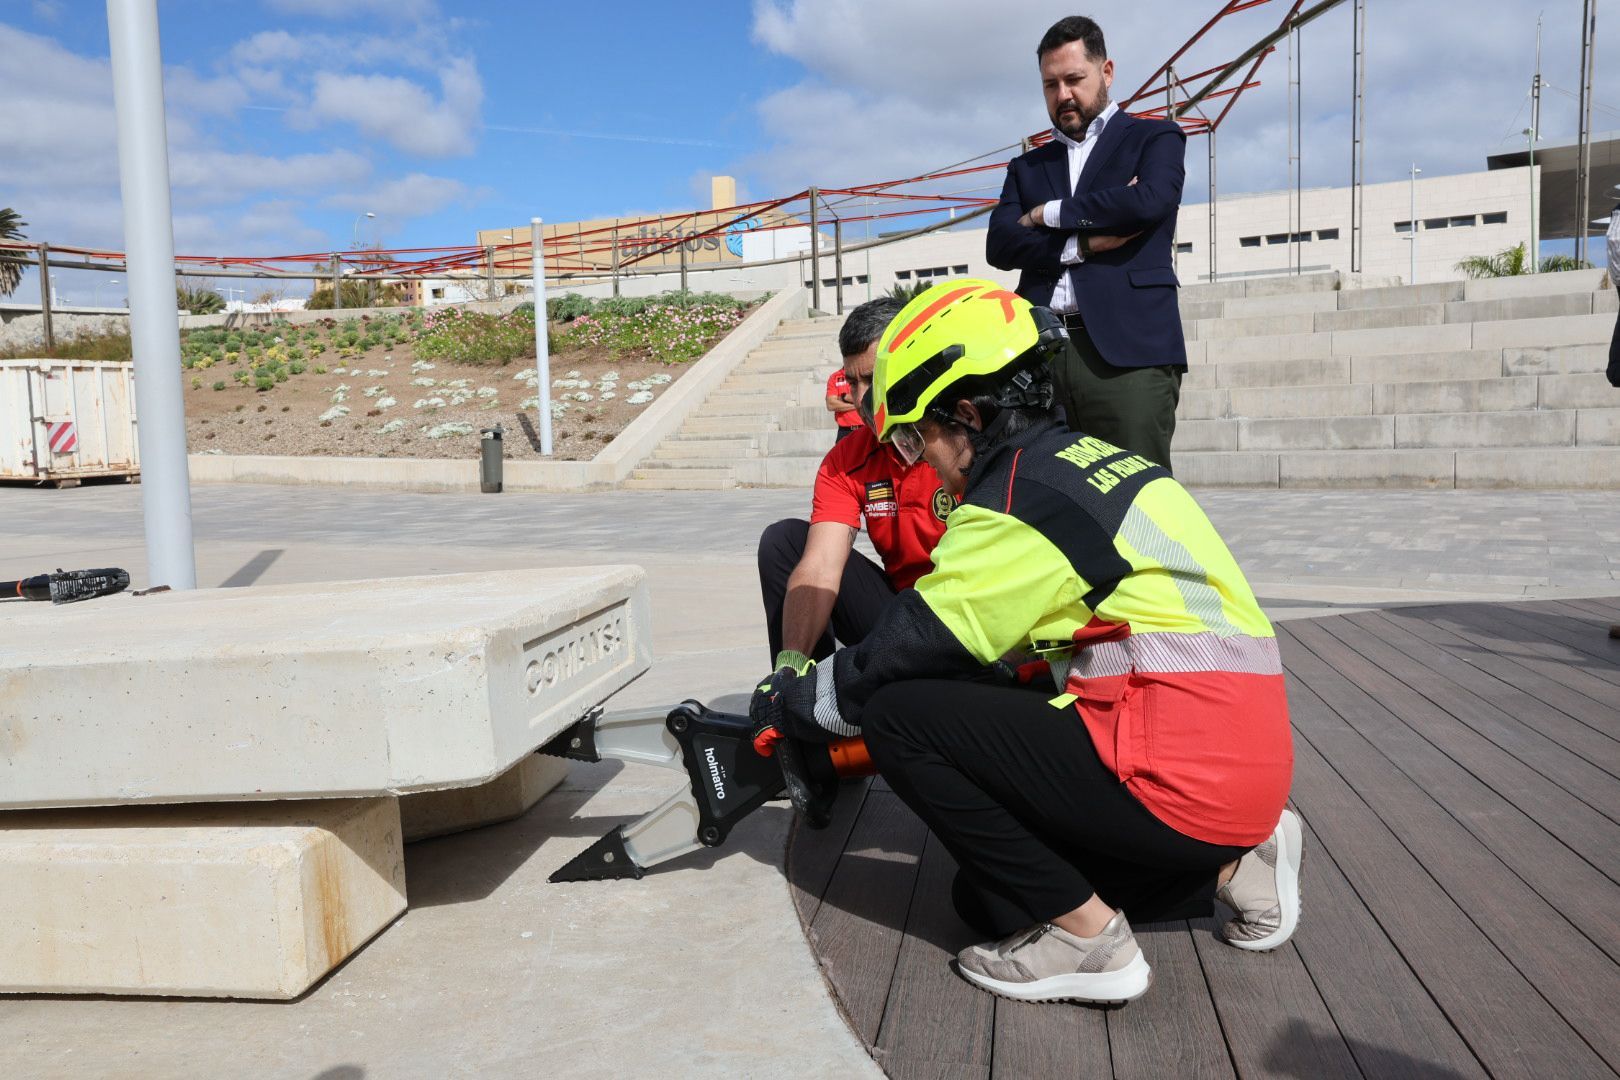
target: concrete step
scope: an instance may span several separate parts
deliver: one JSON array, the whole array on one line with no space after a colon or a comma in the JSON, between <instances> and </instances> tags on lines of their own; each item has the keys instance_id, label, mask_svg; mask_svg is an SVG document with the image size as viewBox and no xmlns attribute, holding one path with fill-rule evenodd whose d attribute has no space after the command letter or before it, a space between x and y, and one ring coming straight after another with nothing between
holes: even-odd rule
<instances>
[{"instance_id":1,"label":"concrete step","mask_svg":"<svg viewBox=\"0 0 1620 1080\"><path fill-rule=\"evenodd\" d=\"M756 441L751 439L733 439L718 438L695 440L668 439L661 443L649 460L721 460L726 462L755 453Z\"/></svg>"},{"instance_id":2,"label":"concrete step","mask_svg":"<svg viewBox=\"0 0 1620 1080\"><path fill-rule=\"evenodd\" d=\"M1502 350L1501 373L1506 376L1579 374L1605 371L1607 365L1608 349L1606 344L1594 343L1574 346L1555 346L1547 345L1506 348Z\"/></svg>"},{"instance_id":3,"label":"concrete step","mask_svg":"<svg viewBox=\"0 0 1620 1080\"><path fill-rule=\"evenodd\" d=\"M818 461L833 447L836 434L831 428L812 430L787 430L764 433L759 440L758 456L770 458L785 456L814 456Z\"/></svg>"},{"instance_id":4,"label":"concrete step","mask_svg":"<svg viewBox=\"0 0 1620 1080\"><path fill-rule=\"evenodd\" d=\"M667 470L638 468L619 486L629 490L726 490L734 488L736 484L729 469L699 470Z\"/></svg>"},{"instance_id":5,"label":"concrete step","mask_svg":"<svg viewBox=\"0 0 1620 1080\"><path fill-rule=\"evenodd\" d=\"M1540 318L1528 318L1503 321L1478 322L1472 323L1473 339L1472 348L1532 348L1608 344L1615 329L1615 318L1608 314L1587 314Z\"/></svg>"},{"instance_id":6,"label":"concrete step","mask_svg":"<svg viewBox=\"0 0 1620 1080\"><path fill-rule=\"evenodd\" d=\"M770 416L720 416L692 415L684 422L678 433L682 439L707 435L732 439L751 438L764 431L777 430L781 423Z\"/></svg>"},{"instance_id":7,"label":"concrete step","mask_svg":"<svg viewBox=\"0 0 1620 1080\"><path fill-rule=\"evenodd\" d=\"M1603 269L1590 269L1548 274L1524 275L1506 278L1468 280L1464 282L1465 292L1463 299L1471 301L1499 299L1573 292L1593 292L1598 290L1604 274Z\"/></svg>"},{"instance_id":8,"label":"concrete step","mask_svg":"<svg viewBox=\"0 0 1620 1080\"><path fill-rule=\"evenodd\" d=\"M1177 416L1182 421L1240 418L1287 418L1333 416L1359 416L1410 413L1490 413L1519 410L1602 409L1620 407L1620 389L1610 387L1603 373L1560 375L1282 387L1224 388L1183 390Z\"/></svg>"},{"instance_id":9,"label":"concrete step","mask_svg":"<svg viewBox=\"0 0 1620 1080\"><path fill-rule=\"evenodd\" d=\"M1183 382L1185 388L1203 390L1216 388L1343 385L1351 381L1352 366L1349 357L1324 357L1301 359L1257 359L1190 366Z\"/></svg>"},{"instance_id":10,"label":"concrete step","mask_svg":"<svg viewBox=\"0 0 1620 1080\"><path fill-rule=\"evenodd\" d=\"M1400 307L1423 304L1444 304L1465 299L1465 281L1452 281L1411 286L1407 285L1359 289L1345 289L1337 293L1337 310L1343 310Z\"/></svg>"},{"instance_id":11,"label":"concrete step","mask_svg":"<svg viewBox=\"0 0 1620 1080\"><path fill-rule=\"evenodd\" d=\"M1576 444L1577 411L1572 410L1486 413L1453 413L1403 414L1392 417L1395 424L1395 447L1402 449L1445 448L1498 448L1528 446L1572 446Z\"/></svg>"},{"instance_id":12,"label":"concrete step","mask_svg":"<svg viewBox=\"0 0 1620 1080\"><path fill-rule=\"evenodd\" d=\"M1537 379L1538 395L1538 407L1545 409L1594 408L1606 409L1620 406L1620 389L1610 385L1602 371L1589 373L1541 376Z\"/></svg>"},{"instance_id":13,"label":"concrete step","mask_svg":"<svg viewBox=\"0 0 1620 1080\"><path fill-rule=\"evenodd\" d=\"M776 430L787 431L824 431L831 434L835 425L830 414L821 406L799 406L786 409L778 414Z\"/></svg>"},{"instance_id":14,"label":"concrete step","mask_svg":"<svg viewBox=\"0 0 1620 1080\"><path fill-rule=\"evenodd\" d=\"M752 487L783 487L806 488L812 486L823 455L790 455L749 459L737 462L733 470L739 486Z\"/></svg>"},{"instance_id":15,"label":"concrete step","mask_svg":"<svg viewBox=\"0 0 1620 1080\"><path fill-rule=\"evenodd\" d=\"M1290 451L1272 453L1250 452L1175 452L1174 463L1177 479L1191 487L1558 489L1611 490L1620 486L1620 446L1542 448L1528 447L1471 449Z\"/></svg>"},{"instance_id":16,"label":"concrete step","mask_svg":"<svg viewBox=\"0 0 1620 1080\"><path fill-rule=\"evenodd\" d=\"M1266 297L1238 298L1217 302L1222 309L1211 316L1199 317L1229 317L1240 318L1258 316L1312 313L1337 310L1339 306L1339 297L1345 293L1326 291L1319 291ZM1194 317L1189 315L1184 312L1184 317Z\"/></svg>"},{"instance_id":17,"label":"concrete step","mask_svg":"<svg viewBox=\"0 0 1620 1080\"><path fill-rule=\"evenodd\" d=\"M736 369L734 374L754 373L765 374L792 374L805 379L815 378L818 373L824 381L837 364L834 360L821 356L793 354L764 354L754 353Z\"/></svg>"},{"instance_id":18,"label":"concrete step","mask_svg":"<svg viewBox=\"0 0 1620 1080\"><path fill-rule=\"evenodd\" d=\"M1378 413L1489 413L1513 410L1532 410L1539 407L1539 380L1533 377L1419 381L1373 384L1369 386L1373 393L1373 412Z\"/></svg>"},{"instance_id":19,"label":"concrete step","mask_svg":"<svg viewBox=\"0 0 1620 1080\"><path fill-rule=\"evenodd\" d=\"M1350 357L1351 382L1356 383L1379 384L1407 382L1469 381L1495 378L1503 375L1504 365L1501 350L1477 350L1463 349L1438 352L1416 352L1407 354L1360 356Z\"/></svg>"},{"instance_id":20,"label":"concrete step","mask_svg":"<svg viewBox=\"0 0 1620 1080\"><path fill-rule=\"evenodd\" d=\"M739 367L723 381L716 392L741 388L757 390L769 389L797 390L805 386L825 388L825 376L818 378L808 372L782 371L761 371L746 367Z\"/></svg>"}]
</instances>

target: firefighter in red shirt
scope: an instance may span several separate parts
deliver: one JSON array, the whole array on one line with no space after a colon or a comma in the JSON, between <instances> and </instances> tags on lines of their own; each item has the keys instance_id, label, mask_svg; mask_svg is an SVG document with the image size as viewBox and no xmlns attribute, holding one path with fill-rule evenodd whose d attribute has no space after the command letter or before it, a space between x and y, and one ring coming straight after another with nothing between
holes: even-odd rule
<instances>
[{"instance_id":1,"label":"firefighter in red shirt","mask_svg":"<svg viewBox=\"0 0 1620 1080\"><path fill-rule=\"evenodd\" d=\"M839 367L828 377L825 402L828 410L834 415L837 425L836 444L864 425L857 405L852 395L850 383L843 367Z\"/></svg>"},{"instance_id":2,"label":"firefighter in red shirt","mask_svg":"<svg viewBox=\"0 0 1620 1080\"><path fill-rule=\"evenodd\" d=\"M759 540L758 563L773 666L801 669L834 651L834 638L848 645L861 639L895 595L932 569L931 554L955 505L933 468L923 461L909 466L888 446L879 444L862 411L855 412L863 421L828 452L816 476L810 520L786 519L769 526ZM899 301L883 297L853 309L840 332L839 341L851 401L861 402L870 386L879 336L902 306ZM882 564L881 568L852 548L863 522Z\"/></svg>"}]
</instances>

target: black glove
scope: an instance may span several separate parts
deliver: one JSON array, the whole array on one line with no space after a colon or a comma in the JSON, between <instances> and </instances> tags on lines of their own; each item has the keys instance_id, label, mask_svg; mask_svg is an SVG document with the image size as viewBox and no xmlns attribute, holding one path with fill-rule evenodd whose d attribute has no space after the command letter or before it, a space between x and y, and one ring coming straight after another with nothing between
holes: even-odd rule
<instances>
[{"instance_id":1,"label":"black glove","mask_svg":"<svg viewBox=\"0 0 1620 1080\"><path fill-rule=\"evenodd\" d=\"M788 667L775 671L758 685L750 702L749 717L753 724L755 750L764 756L771 756L776 741L784 737L822 743L831 741L835 736L817 723L814 717L816 683L811 667L802 675Z\"/></svg>"}]
</instances>

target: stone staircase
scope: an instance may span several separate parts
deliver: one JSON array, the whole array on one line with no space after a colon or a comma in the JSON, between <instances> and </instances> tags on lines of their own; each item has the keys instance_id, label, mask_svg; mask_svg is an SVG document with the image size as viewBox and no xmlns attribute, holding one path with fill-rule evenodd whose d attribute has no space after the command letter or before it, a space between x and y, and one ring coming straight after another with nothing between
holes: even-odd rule
<instances>
[{"instance_id":1,"label":"stone staircase","mask_svg":"<svg viewBox=\"0 0 1620 1080\"><path fill-rule=\"evenodd\" d=\"M1530 277L1352 289L1338 272L1190 286L1180 292L1189 356L1174 447L1177 476L1192 486L1453 488L1620 488L1620 394L1603 376L1618 300L1599 270ZM835 433L822 402L825 378L837 361L836 317L785 322L626 483L626 487L807 486Z\"/></svg>"},{"instance_id":2,"label":"stone staircase","mask_svg":"<svg viewBox=\"0 0 1620 1080\"><path fill-rule=\"evenodd\" d=\"M620 485L627 489L714 490L745 486L808 486L835 434L832 420L824 405L826 379L841 362L836 341L842 318L824 317L784 320L771 337L755 349L709 397Z\"/></svg>"},{"instance_id":3,"label":"stone staircase","mask_svg":"<svg viewBox=\"0 0 1620 1080\"><path fill-rule=\"evenodd\" d=\"M1620 394L1603 376L1618 303L1613 289L1599 290L1602 272L1584 271L1532 277L1357 289L1343 289L1337 273L1196 286L1182 290L1182 310L1189 340L1189 361L1173 448L1178 477L1195 486L1328 487L1609 487L1620 485Z\"/></svg>"}]
</instances>

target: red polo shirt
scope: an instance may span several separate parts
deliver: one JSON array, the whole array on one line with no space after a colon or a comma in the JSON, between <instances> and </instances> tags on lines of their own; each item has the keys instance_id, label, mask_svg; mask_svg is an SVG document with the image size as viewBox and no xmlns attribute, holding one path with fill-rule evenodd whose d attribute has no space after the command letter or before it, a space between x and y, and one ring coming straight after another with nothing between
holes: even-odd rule
<instances>
[{"instance_id":1,"label":"red polo shirt","mask_svg":"<svg viewBox=\"0 0 1620 1080\"><path fill-rule=\"evenodd\" d=\"M863 521L873 545L883 561L887 578L897 591L908 588L932 569L931 553L944 532L946 519L956 504L944 488L934 469L924 461L908 467L864 425L843 439L826 455L816 476L811 522L835 522L859 529Z\"/></svg>"},{"instance_id":2,"label":"red polo shirt","mask_svg":"<svg viewBox=\"0 0 1620 1080\"><path fill-rule=\"evenodd\" d=\"M850 401L850 387L844 369L839 368L828 378L826 397L840 397ZM835 419L839 427L856 427L864 424L857 409L835 413Z\"/></svg>"}]
</instances>

